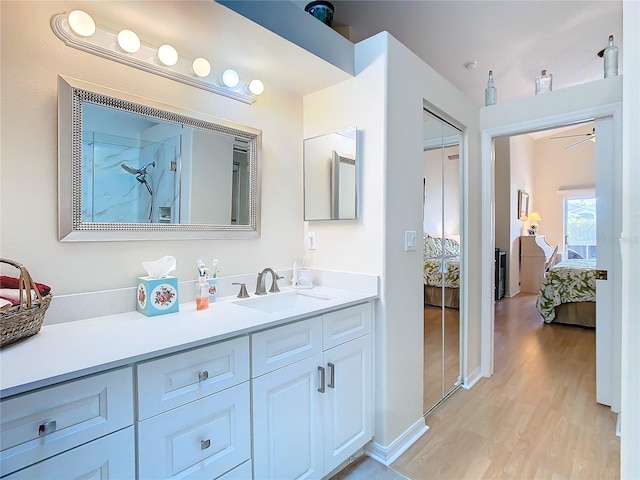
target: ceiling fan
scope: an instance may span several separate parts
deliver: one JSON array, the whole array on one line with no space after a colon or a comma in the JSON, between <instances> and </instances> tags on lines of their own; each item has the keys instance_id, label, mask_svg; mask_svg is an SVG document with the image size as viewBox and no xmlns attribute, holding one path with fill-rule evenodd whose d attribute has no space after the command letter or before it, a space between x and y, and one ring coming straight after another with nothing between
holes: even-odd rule
<instances>
[{"instance_id":1,"label":"ceiling fan","mask_svg":"<svg viewBox=\"0 0 640 480\"><path fill-rule=\"evenodd\" d=\"M549 139L557 139L575 137L586 137L579 141L570 145L566 146L565 149L570 149L582 144L588 141L593 141L594 143L596 139L595 132L595 126L591 132L587 133L571 135L559 136L553 137L549 137Z\"/></svg>"}]
</instances>

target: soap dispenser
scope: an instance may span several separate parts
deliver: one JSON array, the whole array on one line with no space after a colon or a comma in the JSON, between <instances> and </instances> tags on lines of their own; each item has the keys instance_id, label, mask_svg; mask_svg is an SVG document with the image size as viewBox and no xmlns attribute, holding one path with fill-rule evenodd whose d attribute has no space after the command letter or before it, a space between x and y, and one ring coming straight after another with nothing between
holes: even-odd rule
<instances>
[{"instance_id":1,"label":"soap dispenser","mask_svg":"<svg viewBox=\"0 0 640 480\"><path fill-rule=\"evenodd\" d=\"M215 302L217 297L217 282L218 270L219 264L218 259L213 259L213 266L208 277L209 293L209 302Z\"/></svg>"},{"instance_id":2,"label":"soap dispenser","mask_svg":"<svg viewBox=\"0 0 640 480\"><path fill-rule=\"evenodd\" d=\"M209 308L209 284L207 280L207 270L204 266L203 262L200 259L198 262L198 282L196 285L196 310L203 310Z\"/></svg>"}]
</instances>

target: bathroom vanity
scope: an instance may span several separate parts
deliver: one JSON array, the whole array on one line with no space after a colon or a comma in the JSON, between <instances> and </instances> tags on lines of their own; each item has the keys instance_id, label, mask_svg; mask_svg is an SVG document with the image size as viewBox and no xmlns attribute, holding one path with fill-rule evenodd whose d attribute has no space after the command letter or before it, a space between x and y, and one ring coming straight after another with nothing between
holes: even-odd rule
<instances>
[{"instance_id":1,"label":"bathroom vanity","mask_svg":"<svg viewBox=\"0 0 640 480\"><path fill-rule=\"evenodd\" d=\"M222 298L205 311L196 311L193 304L181 305L181 312L160 317L146 317L134 312L47 326L37 335L0 351L2 411L0 476L13 480L63 476L121 479L202 478L243 479L323 478L360 449L373 437L372 378L372 301L376 295L317 286L309 292L290 291L242 300Z\"/></svg>"}]
</instances>

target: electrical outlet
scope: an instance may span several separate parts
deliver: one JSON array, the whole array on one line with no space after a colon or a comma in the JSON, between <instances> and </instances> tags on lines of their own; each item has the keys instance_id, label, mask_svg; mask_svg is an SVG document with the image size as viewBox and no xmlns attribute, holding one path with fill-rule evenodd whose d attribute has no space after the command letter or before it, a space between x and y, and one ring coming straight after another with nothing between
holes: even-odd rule
<instances>
[{"instance_id":1,"label":"electrical outlet","mask_svg":"<svg viewBox=\"0 0 640 480\"><path fill-rule=\"evenodd\" d=\"M307 236L308 242L308 250L317 250L317 242L316 233L314 232L308 232Z\"/></svg>"}]
</instances>

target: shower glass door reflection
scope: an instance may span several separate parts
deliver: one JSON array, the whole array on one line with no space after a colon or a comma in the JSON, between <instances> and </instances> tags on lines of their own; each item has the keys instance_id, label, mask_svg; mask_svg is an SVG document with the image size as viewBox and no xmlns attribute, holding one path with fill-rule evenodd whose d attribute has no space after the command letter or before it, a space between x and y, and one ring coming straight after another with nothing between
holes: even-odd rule
<instances>
[{"instance_id":1,"label":"shower glass door reflection","mask_svg":"<svg viewBox=\"0 0 640 480\"><path fill-rule=\"evenodd\" d=\"M461 198L460 151L461 131L425 109L424 114L424 185L423 203L424 211L423 227L424 232L424 390L423 405L425 413L429 412L460 385L461 371L460 353L461 349L460 320L460 266Z\"/></svg>"}]
</instances>

